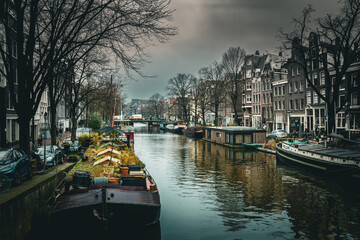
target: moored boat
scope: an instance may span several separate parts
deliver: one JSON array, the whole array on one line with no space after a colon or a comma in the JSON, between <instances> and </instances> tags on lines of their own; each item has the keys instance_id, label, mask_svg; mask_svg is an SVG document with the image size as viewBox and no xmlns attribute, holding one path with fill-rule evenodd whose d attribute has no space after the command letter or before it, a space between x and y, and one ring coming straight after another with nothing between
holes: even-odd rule
<instances>
[{"instance_id":1,"label":"moored boat","mask_svg":"<svg viewBox=\"0 0 360 240\"><path fill-rule=\"evenodd\" d=\"M117 231L120 227L151 226L159 222L160 212L160 198L156 183L143 164L131 148L127 147L126 144L121 142L117 136L123 133L112 132L104 136L96 137L93 141L93 147L88 149L85 154L88 156L88 160L84 162L78 162L76 166L69 172L63 184L58 187L57 191L58 195L54 198L51 210L51 225L64 227L66 229L76 230L78 225L85 226L90 229L97 229L103 231ZM109 140L116 143L109 144ZM78 229L80 232L84 229Z\"/></svg>"},{"instance_id":2,"label":"moored boat","mask_svg":"<svg viewBox=\"0 0 360 240\"><path fill-rule=\"evenodd\" d=\"M172 124L168 124L166 127L166 131L169 132L177 134L183 134L182 131L183 127L181 127L177 125Z\"/></svg>"},{"instance_id":3,"label":"moored boat","mask_svg":"<svg viewBox=\"0 0 360 240\"><path fill-rule=\"evenodd\" d=\"M202 138L203 136L203 132L202 128L198 127L187 127L183 129L182 130L183 134L188 137L195 138Z\"/></svg>"},{"instance_id":4,"label":"moored boat","mask_svg":"<svg viewBox=\"0 0 360 240\"><path fill-rule=\"evenodd\" d=\"M322 144L295 141L297 140L291 142L287 141L277 144L276 155L277 160L284 163L297 165L321 173L326 176L335 177L351 177L360 178L360 152L356 151L331 147L326 147Z\"/></svg>"}]
</instances>

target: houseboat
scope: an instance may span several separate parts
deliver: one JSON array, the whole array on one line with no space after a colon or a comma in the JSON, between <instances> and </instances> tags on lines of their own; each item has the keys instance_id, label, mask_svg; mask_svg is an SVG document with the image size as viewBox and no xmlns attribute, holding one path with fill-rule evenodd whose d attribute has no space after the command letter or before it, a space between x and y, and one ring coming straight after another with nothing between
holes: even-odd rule
<instances>
[{"instance_id":1,"label":"houseboat","mask_svg":"<svg viewBox=\"0 0 360 240\"><path fill-rule=\"evenodd\" d=\"M130 120L126 120L119 118L118 119L116 115L114 118L114 127L118 129L123 131L127 137L129 134L130 138L130 141L133 142L134 142L134 122Z\"/></svg>"},{"instance_id":2,"label":"houseboat","mask_svg":"<svg viewBox=\"0 0 360 240\"><path fill-rule=\"evenodd\" d=\"M178 134L182 135L183 134L182 130L187 127L185 122L180 120L181 121L177 121L176 124L168 124L166 127L166 131L169 132Z\"/></svg>"},{"instance_id":3,"label":"houseboat","mask_svg":"<svg viewBox=\"0 0 360 240\"><path fill-rule=\"evenodd\" d=\"M243 144L264 143L266 139L266 130L253 128L249 127L230 126L228 127L203 127L204 135L203 140L209 141L215 143L221 144L230 147L239 148L243 148L246 146Z\"/></svg>"},{"instance_id":4,"label":"houseboat","mask_svg":"<svg viewBox=\"0 0 360 240\"><path fill-rule=\"evenodd\" d=\"M302 142L296 140L294 141L289 140L282 143L277 143L276 156L276 160L288 164L292 164L318 172L322 173L324 176L337 177L355 177L360 180L360 152L351 150L331 147L325 147L325 145L316 143Z\"/></svg>"},{"instance_id":5,"label":"houseboat","mask_svg":"<svg viewBox=\"0 0 360 240\"><path fill-rule=\"evenodd\" d=\"M182 131L185 136L192 138L202 138L203 136L203 129L200 127L187 127L182 130Z\"/></svg>"},{"instance_id":6,"label":"houseboat","mask_svg":"<svg viewBox=\"0 0 360 240\"><path fill-rule=\"evenodd\" d=\"M92 231L96 232L101 231L119 231L121 228L126 230L127 227L141 227L150 226L159 223L160 211L160 198L156 183L147 170L145 166L130 148L118 138L122 134L114 131L110 133L106 133L94 138L92 144L93 147L88 149L85 153L87 160L83 162L81 161L69 172L64 182L57 188L56 193L51 205L51 224L54 226L59 226L69 232L76 231ZM86 229L80 228L79 225L87 227ZM112 140L115 144L108 144Z\"/></svg>"}]
</instances>

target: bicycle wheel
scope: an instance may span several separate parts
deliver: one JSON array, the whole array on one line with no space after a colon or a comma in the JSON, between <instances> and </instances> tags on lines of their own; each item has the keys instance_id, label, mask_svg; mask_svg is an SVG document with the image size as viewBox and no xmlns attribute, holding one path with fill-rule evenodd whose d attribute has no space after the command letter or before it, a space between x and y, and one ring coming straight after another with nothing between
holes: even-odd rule
<instances>
[{"instance_id":1,"label":"bicycle wheel","mask_svg":"<svg viewBox=\"0 0 360 240\"><path fill-rule=\"evenodd\" d=\"M11 185L11 180L6 176L1 174L0 177L0 193L2 193L6 192L10 189Z\"/></svg>"}]
</instances>

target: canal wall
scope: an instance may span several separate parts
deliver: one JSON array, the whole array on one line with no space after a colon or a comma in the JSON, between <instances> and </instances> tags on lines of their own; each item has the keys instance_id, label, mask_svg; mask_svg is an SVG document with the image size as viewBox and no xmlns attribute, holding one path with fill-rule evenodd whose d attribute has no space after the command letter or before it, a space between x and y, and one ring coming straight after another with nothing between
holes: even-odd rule
<instances>
[{"instance_id":1,"label":"canal wall","mask_svg":"<svg viewBox=\"0 0 360 240\"><path fill-rule=\"evenodd\" d=\"M75 164L73 163L66 163L61 165L56 169L49 170L44 174L35 176L30 180L25 181L20 185L13 188L9 191L0 195L0 240L15 239L23 239L29 232L35 216L38 215L45 202L49 199L58 185L64 178L67 172L71 170Z\"/></svg>"}]
</instances>

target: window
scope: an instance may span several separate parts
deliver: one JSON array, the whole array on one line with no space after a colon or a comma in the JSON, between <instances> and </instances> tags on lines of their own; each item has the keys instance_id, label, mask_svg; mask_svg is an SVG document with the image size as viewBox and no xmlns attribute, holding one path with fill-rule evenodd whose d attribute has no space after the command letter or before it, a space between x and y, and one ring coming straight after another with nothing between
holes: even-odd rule
<instances>
[{"instance_id":1,"label":"window","mask_svg":"<svg viewBox=\"0 0 360 240\"><path fill-rule=\"evenodd\" d=\"M251 76L251 70L246 70L246 78L251 78L252 74Z\"/></svg>"},{"instance_id":2,"label":"window","mask_svg":"<svg viewBox=\"0 0 360 240\"><path fill-rule=\"evenodd\" d=\"M295 103L294 109L297 110L298 110L298 98L297 100L296 98Z\"/></svg>"},{"instance_id":3,"label":"window","mask_svg":"<svg viewBox=\"0 0 360 240\"><path fill-rule=\"evenodd\" d=\"M247 82L246 85L246 90L251 90L251 83Z\"/></svg>"},{"instance_id":4,"label":"window","mask_svg":"<svg viewBox=\"0 0 360 240\"><path fill-rule=\"evenodd\" d=\"M289 83L289 93L292 93L292 83Z\"/></svg>"},{"instance_id":5,"label":"window","mask_svg":"<svg viewBox=\"0 0 360 240\"><path fill-rule=\"evenodd\" d=\"M320 74L320 85L325 85L325 74L323 70Z\"/></svg>"},{"instance_id":6,"label":"window","mask_svg":"<svg viewBox=\"0 0 360 240\"><path fill-rule=\"evenodd\" d=\"M282 86L283 94L284 96L285 94L285 85Z\"/></svg>"},{"instance_id":7,"label":"window","mask_svg":"<svg viewBox=\"0 0 360 240\"><path fill-rule=\"evenodd\" d=\"M293 101L291 99L289 102L289 110L292 110L293 105L292 107L293 104Z\"/></svg>"},{"instance_id":8,"label":"window","mask_svg":"<svg viewBox=\"0 0 360 240\"><path fill-rule=\"evenodd\" d=\"M315 92L313 92L313 104L318 104L318 94Z\"/></svg>"},{"instance_id":9,"label":"window","mask_svg":"<svg viewBox=\"0 0 360 240\"><path fill-rule=\"evenodd\" d=\"M216 137L219 138L221 138L221 133L216 133Z\"/></svg>"},{"instance_id":10,"label":"window","mask_svg":"<svg viewBox=\"0 0 360 240\"><path fill-rule=\"evenodd\" d=\"M306 81L306 88L310 87L309 86L308 80L311 81L312 80L310 74L308 74L308 79L306 79L305 83Z\"/></svg>"},{"instance_id":11,"label":"window","mask_svg":"<svg viewBox=\"0 0 360 240\"><path fill-rule=\"evenodd\" d=\"M307 91L307 104L311 104L311 92L309 91Z\"/></svg>"},{"instance_id":12,"label":"window","mask_svg":"<svg viewBox=\"0 0 360 240\"><path fill-rule=\"evenodd\" d=\"M352 93L351 96L351 104L354 105L358 105L358 93Z\"/></svg>"},{"instance_id":13,"label":"window","mask_svg":"<svg viewBox=\"0 0 360 240\"><path fill-rule=\"evenodd\" d=\"M295 71L292 67L291 72L291 74L294 78L295 74Z\"/></svg>"},{"instance_id":14,"label":"window","mask_svg":"<svg viewBox=\"0 0 360 240\"><path fill-rule=\"evenodd\" d=\"M345 114L343 113L338 113L337 116L337 127L340 128L345 128Z\"/></svg>"},{"instance_id":15,"label":"window","mask_svg":"<svg viewBox=\"0 0 360 240\"><path fill-rule=\"evenodd\" d=\"M277 101L275 101L274 104L274 109L277 110Z\"/></svg>"},{"instance_id":16,"label":"window","mask_svg":"<svg viewBox=\"0 0 360 240\"><path fill-rule=\"evenodd\" d=\"M357 79L358 77L358 73L354 73L351 75L352 79L352 85L353 87L357 87L358 85L358 79Z\"/></svg>"},{"instance_id":17,"label":"window","mask_svg":"<svg viewBox=\"0 0 360 240\"><path fill-rule=\"evenodd\" d=\"M342 106L344 106L345 100L345 96L344 95L340 95L339 98L339 107Z\"/></svg>"},{"instance_id":18,"label":"window","mask_svg":"<svg viewBox=\"0 0 360 240\"><path fill-rule=\"evenodd\" d=\"M340 89L343 90L344 90L346 85L345 76L343 76L340 86Z\"/></svg>"},{"instance_id":19,"label":"window","mask_svg":"<svg viewBox=\"0 0 360 240\"><path fill-rule=\"evenodd\" d=\"M318 84L318 77L317 73L314 73L313 76L313 83L316 87Z\"/></svg>"},{"instance_id":20,"label":"window","mask_svg":"<svg viewBox=\"0 0 360 240\"><path fill-rule=\"evenodd\" d=\"M252 60L253 59L249 58L247 60L247 65L252 65Z\"/></svg>"},{"instance_id":21,"label":"window","mask_svg":"<svg viewBox=\"0 0 360 240\"><path fill-rule=\"evenodd\" d=\"M304 89L304 86L303 81L300 81L300 91L301 93Z\"/></svg>"},{"instance_id":22,"label":"window","mask_svg":"<svg viewBox=\"0 0 360 240\"><path fill-rule=\"evenodd\" d=\"M300 102L300 110L303 110L304 108L304 99L301 99Z\"/></svg>"},{"instance_id":23,"label":"window","mask_svg":"<svg viewBox=\"0 0 360 240\"><path fill-rule=\"evenodd\" d=\"M294 92L297 92L298 90L298 86L299 82L297 81L298 82L294 82Z\"/></svg>"},{"instance_id":24,"label":"window","mask_svg":"<svg viewBox=\"0 0 360 240\"><path fill-rule=\"evenodd\" d=\"M274 96L277 96L277 87L274 87Z\"/></svg>"},{"instance_id":25,"label":"window","mask_svg":"<svg viewBox=\"0 0 360 240\"><path fill-rule=\"evenodd\" d=\"M285 110L285 100L283 100L282 103L282 109Z\"/></svg>"},{"instance_id":26,"label":"window","mask_svg":"<svg viewBox=\"0 0 360 240\"><path fill-rule=\"evenodd\" d=\"M322 96L326 97L325 89L321 89L320 92ZM321 97L320 99L320 103L324 103L325 102Z\"/></svg>"},{"instance_id":27,"label":"window","mask_svg":"<svg viewBox=\"0 0 360 240\"><path fill-rule=\"evenodd\" d=\"M279 89L279 96L281 96L282 95L281 90L282 89L280 85L278 91Z\"/></svg>"},{"instance_id":28,"label":"window","mask_svg":"<svg viewBox=\"0 0 360 240\"><path fill-rule=\"evenodd\" d=\"M246 96L246 101L247 103L251 103L251 95L249 94L247 95Z\"/></svg>"},{"instance_id":29,"label":"window","mask_svg":"<svg viewBox=\"0 0 360 240\"><path fill-rule=\"evenodd\" d=\"M298 66L297 69L297 75L300 75L300 70Z\"/></svg>"}]
</instances>

